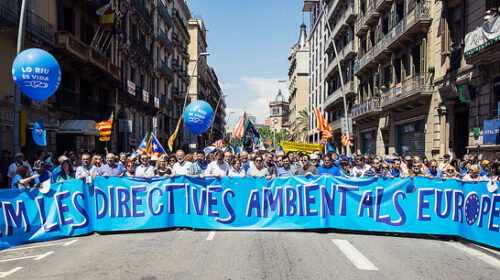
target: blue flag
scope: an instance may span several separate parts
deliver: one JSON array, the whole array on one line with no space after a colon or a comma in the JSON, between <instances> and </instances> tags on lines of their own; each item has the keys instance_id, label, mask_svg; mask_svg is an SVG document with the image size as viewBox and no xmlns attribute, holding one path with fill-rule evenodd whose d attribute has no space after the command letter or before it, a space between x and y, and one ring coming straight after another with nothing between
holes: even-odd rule
<instances>
[{"instance_id":1,"label":"blue flag","mask_svg":"<svg viewBox=\"0 0 500 280\"><path fill-rule=\"evenodd\" d=\"M142 141L137 149L134 154L142 154L147 153L147 146L148 140L147 136L149 136L146 134Z\"/></svg>"},{"instance_id":2,"label":"blue flag","mask_svg":"<svg viewBox=\"0 0 500 280\"><path fill-rule=\"evenodd\" d=\"M333 147L329 144L331 143L328 143L327 148L329 152L334 151Z\"/></svg>"},{"instance_id":3,"label":"blue flag","mask_svg":"<svg viewBox=\"0 0 500 280\"><path fill-rule=\"evenodd\" d=\"M43 118L41 119L33 125L32 134L33 139L35 143L39 146L45 146L47 145L46 136L46 131L43 125Z\"/></svg>"}]
</instances>

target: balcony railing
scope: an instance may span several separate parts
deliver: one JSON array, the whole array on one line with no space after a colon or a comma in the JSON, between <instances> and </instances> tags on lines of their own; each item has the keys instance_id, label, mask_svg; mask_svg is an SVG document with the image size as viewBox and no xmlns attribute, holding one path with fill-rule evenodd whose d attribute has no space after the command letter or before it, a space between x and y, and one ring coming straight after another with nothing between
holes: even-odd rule
<instances>
[{"instance_id":1,"label":"balcony railing","mask_svg":"<svg viewBox=\"0 0 500 280\"><path fill-rule=\"evenodd\" d=\"M56 103L59 107L66 108L72 111L79 110L81 109L80 95L79 95L73 90L65 88L61 88L57 91L56 98Z\"/></svg>"},{"instance_id":2,"label":"balcony railing","mask_svg":"<svg viewBox=\"0 0 500 280\"><path fill-rule=\"evenodd\" d=\"M160 14L162 15L169 25L170 27L172 24L172 19L166 7L161 0L158 0L157 3L158 9L160 10Z\"/></svg>"},{"instance_id":3,"label":"balcony railing","mask_svg":"<svg viewBox=\"0 0 500 280\"><path fill-rule=\"evenodd\" d=\"M349 22L350 24L351 20L355 18L354 6L352 2L351 3L343 12L342 10L342 15L338 22L336 23L334 28L332 31L334 38L338 38L342 37L342 36L349 27Z\"/></svg>"},{"instance_id":4,"label":"balcony railing","mask_svg":"<svg viewBox=\"0 0 500 280\"><path fill-rule=\"evenodd\" d=\"M341 129L341 119L339 119L341 118L337 119L329 123L329 124L333 131L336 131Z\"/></svg>"},{"instance_id":5,"label":"balcony railing","mask_svg":"<svg viewBox=\"0 0 500 280\"><path fill-rule=\"evenodd\" d=\"M185 34L187 38L191 38L190 37L188 30L185 25L182 18L176 8L173 9L173 14L175 18L176 18L178 22L181 27L181 28Z\"/></svg>"},{"instance_id":6,"label":"balcony railing","mask_svg":"<svg viewBox=\"0 0 500 280\"><path fill-rule=\"evenodd\" d=\"M163 44L172 52L173 50L173 45L171 41L169 40L167 36L163 30L159 29L157 32L158 36Z\"/></svg>"},{"instance_id":7,"label":"balcony railing","mask_svg":"<svg viewBox=\"0 0 500 280\"><path fill-rule=\"evenodd\" d=\"M170 98L169 100L167 97L167 96L162 94L161 96L160 94L160 103L165 107L170 109L173 108L173 103Z\"/></svg>"},{"instance_id":8,"label":"balcony railing","mask_svg":"<svg viewBox=\"0 0 500 280\"><path fill-rule=\"evenodd\" d=\"M414 96L419 94L424 95L431 95L433 92L433 88L430 84L429 73L424 72L418 74L403 82L398 84L382 95L382 107L395 104L397 102L405 99L411 96Z\"/></svg>"},{"instance_id":9,"label":"balcony railing","mask_svg":"<svg viewBox=\"0 0 500 280\"><path fill-rule=\"evenodd\" d=\"M54 26L28 8L26 15L26 31L39 39L53 47L55 43L54 30ZM8 22L13 25L18 26L19 22L20 14L19 16L20 8L20 1L8 0L0 0L0 17Z\"/></svg>"},{"instance_id":10,"label":"balcony railing","mask_svg":"<svg viewBox=\"0 0 500 280\"><path fill-rule=\"evenodd\" d=\"M132 41L131 45L134 50L141 56L147 60L148 62L152 63L153 58L152 55L151 51L146 48L139 40L136 39Z\"/></svg>"},{"instance_id":11,"label":"balcony railing","mask_svg":"<svg viewBox=\"0 0 500 280\"><path fill-rule=\"evenodd\" d=\"M147 23L151 26L153 26L153 23L151 14L147 11L145 6L144 5L143 1L137 0L131 0L133 6L138 13L139 14L140 14L144 21Z\"/></svg>"},{"instance_id":12,"label":"balcony railing","mask_svg":"<svg viewBox=\"0 0 500 280\"><path fill-rule=\"evenodd\" d=\"M352 108L351 112L352 114L352 118L358 118L365 115L376 112L379 112L381 107L380 104L380 98L378 97L373 97L359 104L355 104Z\"/></svg>"},{"instance_id":13,"label":"balcony railing","mask_svg":"<svg viewBox=\"0 0 500 280\"><path fill-rule=\"evenodd\" d=\"M419 22L423 20L430 20L429 6L428 1L424 1L418 5L406 16L398 23L386 34L369 50L360 58L358 67L356 67L355 71L358 72L371 62L377 57L385 50L394 44L399 41L403 34L404 34Z\"/></svg>"},{"instance_id":14,"label":"balcony railing","mask_svg":"<svg viewBox=\"0 0 500 280\"><path fill-rule=\"evenodd\" d=\"M70 33L65 31L56 32L56 38L55 43L56 47L63 48L77 58L84 62L92 63L104 71L110 73L115 79L119 79L120 73L119 67L114 64L103 54L96 50L92 48L88 45L82 42Z\"/></svg>"},{"instance_id":15,"label":"balcony railing","mask_svg":"<svg viewBox=\"0 0 500 280\"><path fill-rule=\"evenodd\" d=\"M329 91L329 95L326 100L325 103L325 107L327 107L330 105L335 103L343 98L341 87L339 87L339 88L333 91L334 92L330 94L330 88ZM352 81L347 81L344 85L345 94L347 95L355 92L354 89L354 82Z\"/></svg>"},{"instance_id":16,"label":"balcony railing","mask_svg":"<svg viewBox=\"0 0 500 280\"><path fill-rule=\"evenodd\" d=\"M172 80L173 80L174 76L172 70L167 66L165 62L161 61L159 61L157 67L158 71L159 69L160 73L162 73L167 76Z\"/></svg>"}]
</instances>

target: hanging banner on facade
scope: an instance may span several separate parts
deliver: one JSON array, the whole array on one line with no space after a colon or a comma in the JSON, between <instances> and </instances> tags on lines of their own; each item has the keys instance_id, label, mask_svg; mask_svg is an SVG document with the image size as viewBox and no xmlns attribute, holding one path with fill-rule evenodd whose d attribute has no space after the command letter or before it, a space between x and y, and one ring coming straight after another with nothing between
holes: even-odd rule
<instances>
[{"instance_id":1,"label":"hanging banner on facade","mask_svg":"<svg viewBox=\"0 0 500 280\"><path fill-rule=\"evenodd\" d=\"M40 194L37 188L29 190L4 190L0 192L0 249L31 242L44 241L94 232L188 227L204 229L261 230L332 228L365 231L455 235L500 248L500 193L488 193L486 183L463 183L452 180L431 180L426 178L406 179L380 179L370 178L349 180L338 177L312 176L308 179L302 176L268 181L264 178L213 178L203 179L178 176L172 179L139 180L135 179L98 177L92 186L81 180L54 184L46 195Z\"/></svg>"},{"instance_id":2,"label":"hanging banner on facade","mask_svg":"<svg viewBox=\"0 0 500 280\"><path fill-rule=\"evenodd\" d=\"M315 150L322 151L323 148L321 144L313 144L296 142L286 141L280 141L280 145L283 149L286 154L290 151L295 152L304 152L310 154L314 152Z\"/></svg>"},{"instance_id":3,"label":"hanging banner on facade","mask_svg":"<svg viewBox=\"0 0 500 280\"><path fill-rule=\"evenodd\" d=\"M483 123L483 145L496 145L500 144L500 118L496 118L498 119L485 120Z\"/></svg>"},{"instance_id":4,"label":"hanging banner on facade","mask_svg":"<svg viewBox=\"0 0 500 280\"><path fill-rule=\"evenodd\" d=\"M482 25L470 33L466 34L465 39L464 56L467 57L482 50L487 48L500 41L500 17L497 13L497 15L493 16L490 20L484 21Z\"/></svg>"}]
</instances>

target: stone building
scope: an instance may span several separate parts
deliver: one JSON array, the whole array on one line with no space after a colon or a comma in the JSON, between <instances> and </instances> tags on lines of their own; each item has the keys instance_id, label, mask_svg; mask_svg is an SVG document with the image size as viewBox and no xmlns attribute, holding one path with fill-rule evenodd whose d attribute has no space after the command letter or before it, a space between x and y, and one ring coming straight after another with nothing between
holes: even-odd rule
<instances>
[{"instance_id":1,"label":"stone building","mask_svg":"<svg viewBox=\"0 0 500 280\"><path fill-rule=\"evenodd\" d=\"M277 95L274 100L269 103L270 111L270 125L271 129L278 132L284 129L289 129L289 103L282 94L280 89Z\"/></svg>"}]
</instances>

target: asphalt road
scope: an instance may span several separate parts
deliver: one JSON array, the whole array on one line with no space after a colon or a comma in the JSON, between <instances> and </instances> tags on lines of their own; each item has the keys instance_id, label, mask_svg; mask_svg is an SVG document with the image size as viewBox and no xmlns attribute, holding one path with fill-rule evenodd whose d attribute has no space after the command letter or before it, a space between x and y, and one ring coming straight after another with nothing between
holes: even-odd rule
<instances>
[{"instance_id":1,"label":"asphalt road","mask_svg":"<svg viewBox=\"0 0 500 280\"><path fill-rule=\"evenodd\" d=\"M476 246L451 241L391 236L327 232L329 233L284 231L209 231L174 230L157 232L142 232L85 236L48 242L28 244L0 252L0 277L7 279L500 279L500 252L483 249Z\"/></svg>"}]
</instances>

